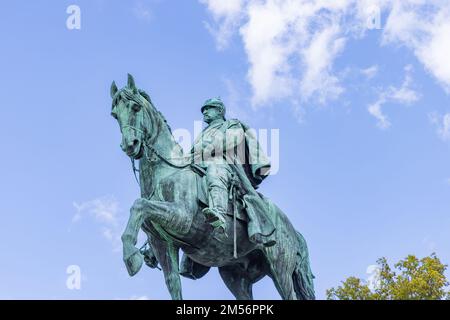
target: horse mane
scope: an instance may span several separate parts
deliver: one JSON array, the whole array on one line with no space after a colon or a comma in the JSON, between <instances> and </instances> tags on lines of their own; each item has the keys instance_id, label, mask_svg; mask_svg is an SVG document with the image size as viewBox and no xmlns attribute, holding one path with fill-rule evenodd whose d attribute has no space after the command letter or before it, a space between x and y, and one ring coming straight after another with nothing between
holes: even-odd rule
<instances>
[{"instance_id":1,"label":"horse mane","mask_svg":"<svg viewBox=\"0 0 450 320\"><path fill-rule=\"evenodd\" d=\"M172 132L171 128L163 114L158 110L155 108L153 104L149 95L143 90L139 89L138 91L141 96L147 101L153 110L161 119L161 120L167 128L168 129L171 134Z\"/></svg>"},{"instance_id":2,"label":"horse mane","mask_svg":"<svg viewBox=\"0 0 450 320\"><path fill-rule=\"evenodd\" d=\"M163 114L158 110L156 108L153 104L150 97L144 90L138 89L138 91L141 97L145 99L148 103L148 109L149 108L148 112L150 117L156 117L158 121L158 124L163 125L167 128L170 134L172 140L175 145L179 148L179 152L183 154L183 149L175 139L174 139L171 128ZM147 106L144 105L145 109ZM150 138L153 139L154 137Z\"/></svg>"},{"instance_id":3,"label":"horse mane","mask_svg":"<svg viewBox=\"0 0 450 320\"><path fill-rule=\"evenodd\" d=\"M178 147L182 153L182 149L178 142L173 137L171 128L163 114L158 110L155 107L152 102L150 97L144 90L138 89L137 93L128 87L125 87L116 93L113 99L113 107L118 103L119 99L124 98L131 100L140 105L146 110L149 117L152 122L156 123L158 127L157 130L152 130L153 135L150 138L150 142L154 139L160 130L161 126L165 126L168 130L170 134L172 140Z\"/></svg>"},{"instance_id":4,"label":"horse mane","mask_svg":"<svg viewBox=\"0 0 450 320\"><path fill-rule=\"evenodd\" d=\"M146 108L149 113L150 117L156 116L156 118L161 124L165 125L171 134L172 134L171 128L163 114L158 110L155 107L152 102L150 97L144 90L138 89L139 96L130 89L126 87L118 91L115 95L112 102L112 109L116 105L123 96L124 95L127 99L132 100ZM148 107L144 102L145 100L148 104Z\"/></svg>"}]
</instances>

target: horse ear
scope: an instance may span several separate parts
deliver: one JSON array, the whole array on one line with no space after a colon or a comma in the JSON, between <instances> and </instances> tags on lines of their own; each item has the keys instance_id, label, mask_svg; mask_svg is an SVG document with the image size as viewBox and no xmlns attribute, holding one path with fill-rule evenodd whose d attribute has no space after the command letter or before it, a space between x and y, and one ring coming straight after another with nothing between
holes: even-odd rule
<instances>
[{"instance_id":1,"label":"horse ear","mask_svg":"<svg viewBox=\"0 0 450 320\"><path fill-rule=\"evenodd\" d=\"M130 74L128 74L128 84L127 84L130 89L135 93L137 93L137 87L136 87L134 79L132 75Z\"/></svg>"},{"instance_id":2,"label":"horse ear","mask_svg":"<svg viewBox=\"0 0 450 320\"><path fill-rule=\"evenodd\" d=\"M110 94L112 99L113 97L114 99L115 94L117 93L118 89L115 83L115 81L113 81L111 85Z\"/></svg>"}]
</instances>

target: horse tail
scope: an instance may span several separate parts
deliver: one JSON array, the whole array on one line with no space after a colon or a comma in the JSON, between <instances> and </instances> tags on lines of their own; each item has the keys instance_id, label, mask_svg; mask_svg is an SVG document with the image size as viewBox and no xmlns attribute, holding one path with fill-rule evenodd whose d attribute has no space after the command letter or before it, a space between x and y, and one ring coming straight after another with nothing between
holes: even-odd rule
<instances>
[{"instance_id":1,"label":"horse tail","mask_svg":"<svg viewBox=\"0 0 450 320\"><path fill-rule=\"evenodd\" d=\"M296 230L297 239L299 247L297 254L297 260L295 269L293 274L294 288L297 295L298 299L307 300L314 300L315 296L313 280L315 278L311 271L308 250L306 242L303 236Z\"/></svg>"}]
</instances>

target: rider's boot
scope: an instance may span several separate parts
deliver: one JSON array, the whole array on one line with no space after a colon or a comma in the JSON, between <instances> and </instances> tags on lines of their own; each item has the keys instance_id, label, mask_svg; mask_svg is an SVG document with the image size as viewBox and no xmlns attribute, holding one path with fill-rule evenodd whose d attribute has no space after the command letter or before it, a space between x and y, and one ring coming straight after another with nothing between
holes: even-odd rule
<instances>
[{"instance_id":1,"label":"rider's boot","mask_svg":"<svg viewBox=\"0 0 450 320\"><path fill-rule=\"evenodd\" d=\"M214 186L211 186L209 191L208 198L209 206L201 211L205 214L207 222L211 224L214 228L220 230L225 233L226 229L226 224L225 215L227 210L228 204L228 194L226 189Z\"/></svg>"}]
</instances>

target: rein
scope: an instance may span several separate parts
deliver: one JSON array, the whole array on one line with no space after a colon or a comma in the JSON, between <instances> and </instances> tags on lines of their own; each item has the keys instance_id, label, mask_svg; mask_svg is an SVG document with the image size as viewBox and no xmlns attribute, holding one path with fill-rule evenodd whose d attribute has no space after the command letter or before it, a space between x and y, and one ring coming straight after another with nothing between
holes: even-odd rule
<instances>
[{"instance_id":1,"label":"rein","mask_svg":"<svg viewBox=\"0 0 450 320\"><path fill-rule=\"evenodd\" d=\"M184 165L178 165L170 161L176 158L168 159L164 156L154 147L148 143L149 138L144 130L135 127L131 125L124 125L121 129L129 128L136 132L140 132L142 136L143 155L150 163L156 160L150 158L149 154L146 152L146 148L149 150L165 163L174 168L183 169L191 165L190 162ZM183 245L195 248L197 248L193 245L185 242L168 233L165 229L158 225L152 223L159 235L168 241L173 241ZM123 91L126 98L142 106L145 110L150 118L153 119L148 108L145 104L138 100L132 95L130 95L127 91ZM134 175L139 187L141 187L139 179L137 177L136 172L139 172L141 170L136 169L135 162L134 158L130 157L131 162ZM147 244L151 247L148 241L140 248L141 255L145 250ZM150 104L152 102L148 101Z\"/></svg>"},{"instance_id":2,"label":"rein","mask_svg":"<svg viewBox=\"0 0 450 320\"><path fill-rule=\"evenodd\" d=\"M147 142L147 139L143 139L144 154L149 161L152 162L152 161L149 157L149 156L146 152L145 148L147 148L148 149L160 159L171 167L179 169L183 169L191 165L191 163L188 163L184 165L178 165L173 163L170 160L161 155L159 151ZM140 187L140 183L137 177L136 172L139 172L135 165L135 159L131 157L130 158L132 165L133 172L137 183ZM144 131L133 126L129 125L126 125L122 127L124 128L129 128L133 130L142 133L145 137L146 133Z\"/></svg>"},{"instance_id":3,"label":"rein","mask_svg":"<svg viewBox=\"0 0 450 320\"><path fill-rule=\"evenodd\" d=\"M157 149L147 143L147 138L145 138L147 133L143 130L135 127L131 125L124 125L122 129L129 128L137 132L140 132L143 136L143 145L149 149L158 157L164 162L170 166L178 169L182 169L190 166L190 163L183 165L178 165L173 163L168 159L161 155ZM136 96L127 91L123 91L124 96L130 101L142 106L147 113L151 119L150 111L143 101L136 98ZM131 159L133 164L133 168L134 174L137 170L134 165L134 159ZM144 148L144 155L146 155L147 159L150 160L145 152ZM150 104L152 102L146 101Z\"/></svg>"}]
</instances>

